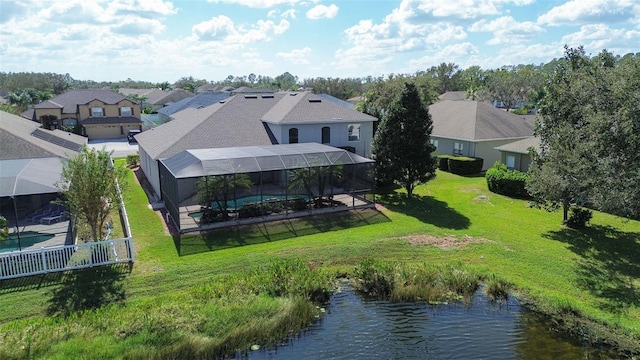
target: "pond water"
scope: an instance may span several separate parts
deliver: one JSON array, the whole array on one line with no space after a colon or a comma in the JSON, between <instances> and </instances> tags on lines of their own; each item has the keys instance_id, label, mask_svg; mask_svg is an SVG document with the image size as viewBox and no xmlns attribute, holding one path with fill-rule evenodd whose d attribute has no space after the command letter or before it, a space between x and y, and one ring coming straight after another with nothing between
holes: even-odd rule
<instances>
[{"instance_id":1,"label":"pond water","mask_svg":"<svg viewBox=\"0 0 640 360\"><path fill-rule=\"evenodd\" d=\"M458 303L435 306L417 303L392 303L384 301L366 299L357 294L349 287L333 297L322 318L301 335L291 339L277 347L237 354L236 359L470 359L612 359L616 356L599 349L590 348L579 341L553 331L551 325L542 317L524 309L513 297L503 304L491 303L479 290L470 304Z\"/></svg>"}]
</instances>

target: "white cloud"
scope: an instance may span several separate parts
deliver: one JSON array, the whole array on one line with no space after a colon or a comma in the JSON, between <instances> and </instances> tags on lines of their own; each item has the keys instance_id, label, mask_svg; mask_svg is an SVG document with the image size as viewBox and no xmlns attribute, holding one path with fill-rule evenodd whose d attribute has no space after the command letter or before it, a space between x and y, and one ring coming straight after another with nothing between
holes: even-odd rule
<instances>
[{"instance_id":1,"label":"white cloud","mask_svg":"<svg viewBox=\"0 0 640 360\"><path fill-rule=\"evenodd\" d=\"M534 2L534 0L461 0L453 1L431 0L403 0L398 8L394 9L389 17L398 21L414 23L421 23L431 20L468 21L490 15L497 15L504 11L503 8L509 5L513 5L520 6L529 4Z\"/></svg>"},{"instance_id":2,"label":"white cloud","mask_svg":"<svg viewBox=\"0 0 640 360\"><path fill-rule=\"evenodd\" d=\"M301 49L296 49L289 52L280 52L276 53L277 57L287 60L294 64L310 64L308 57L311 53L311 48L305 47Z\"/></svg>"},{"instance_id":3,"label":"white cloud","mask_svg":"<svg viewBox=\"0 0 640 360\"><path fill-rule=\"evenodd\" d=\"M282 13L282 17L284 18L288 18L295 19L296 17L296 10L294 9L291 9L287 10Z\"/></svg>"},{"instance_id":4,"label":"white cloud","mask_svg":"<svg viewBox=\"0 0 640 360\"><path fill-rule=\"evenodd\" d=\"M224 15L220 15L209 20L195 25L191 28L193 32L200 40L223 41L236 44L243 44L261 41L267 41L271 40L273 35L280 35L288 29L290 24L287 20L283 19L278 23L268 20L269 21L259 20L255 25L245 26L236 26L230 18Z\"/></svg>"},{"instance_id":5,"label":"white cloud","mask_svg":"<svg viewBox=\"0 0 640 360\"><path fill-rule=\"evenodd\" d=\"M217 3L237 4L253 8L268 8L280 5L292 5L297 3L302 0L208 0L208 2Z\"/></svg>"},{"instance_id":6,"label":"white cloud","mask_svg":"<svg viewBox=\"0 0 640 360\"><path fill-rule=\"evenodd\" d=\"M538 23L558 26L559 25L568 25L583 24L591 22L600 22L615 23L629 21L640 21L640 4L635 0L571 0L559 6L554 7L546 13L538 17Z\"/></svg>"},{"instance_id":7,"label":"white cloud","mask_svg":"<svg viewBox=\"0 0 640 360\"><path fill-rule=\"evenodd\" d=\"M221 40L229 36L237 34L237 31L233 22L228 16L221 15L195 25L192 27L192 31L201 39L206 40Z\"/></svg>"},{"instance_id":8,"label":"white cloud","mask_svg":"<svg viewBox=\"0 0 640 360\"><path fill-rule=\"evenodd\" d=\"M638 52L636 44L640 44L640 31L623 29L613 29L606 25L602 24L583 25L578 32L568 34L562 37L562 43L574 47L584 45L585 49L594 53L599 53L601 50L606 49L620 55L623 55L629 52Z\"/></svg>"},{"instance_id":9,"label":"white cloud","mask_svg":"<svg viewBox=\"0 0 640 360\"><path fill-rule=\"evenodd\" d=\"M425 69L443 62L449 63L451 62L459 64L462 63L469 62L468 59L473 57L479 53L479 49L474 45L468 42L458 43L449 45L431 55L424 56L418 59L411 60L407 63L416 70L419 69Z\"/></svg>"},{"instance_id":10,"label":"white cloud","mask_svg":"<svg viewBox=\"0 0 640 360\"><path fill-rule=\"evenodd\" d=\"M334 3L329 6L321 5L317 5L311 9L307 11L306 15L308 19L315 20L325 18L329 18L329 19L333 18L337 15L339 8Z\"/></svg>"},{"instance_id":11,"label":"white cloud","mask_svg":"<svg viewBox=\"0 0 640 360\"><path fill-rule=\"evenodd\" d=\"M514 19L510 16L504 16L489 22L483 19L473 24L469 29L469 31L476 32L492 32L494 37L487 42L487 44L492 45L511 44L525 41L545 31L542 27L532 22L527 21L519 22Z\"/></svg>"}]
</instances>

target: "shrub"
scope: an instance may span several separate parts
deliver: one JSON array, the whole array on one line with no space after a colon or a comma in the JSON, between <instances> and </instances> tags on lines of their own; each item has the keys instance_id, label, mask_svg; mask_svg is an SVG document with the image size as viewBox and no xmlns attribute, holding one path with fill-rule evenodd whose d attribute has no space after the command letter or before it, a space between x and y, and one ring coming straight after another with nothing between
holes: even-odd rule
<instances>
[{"instance_id":1,"label":"shrub","mask_svg":"<svg viewBox=\"0 0 640 360\"><path fill-rule=\"evenodd\" d=\"M496 162L493 167L487 170L485 176L489 190L495 193L518 198L528 198L529 195L526 189L526 184L528 180L528 174L515 170L509 170L506 165L500 162Z\"/></svg>"},{"instance_id":2,"label":"shrub","mask_svg":"<svg viewBox=\"0 0 640 360\"><path fill-rule=\"evenodd\" d=\"M577 229L584 228L591 219L593 215L591 211L587 209L576 207L572 207L570 210L570 214L566 225L571 228Z\"/></svg>"},{"instance_id":3,"label":"shrub","mask_svg":"<svg viewBox=\"0 0 640 360\"><path fill-rule=\"evenodd\" d=\"M449 171L448 161L449 159L455 157L451 155L438 155L437 158L437 168L443 171Z\"/></svg>"},{"instance_id":4,"label":"shrub","mask_svg":"<svg viewBox=\"0 0 640 360\"><path fill-rule=\"evenodd\" d=\"M448 166L449 172L460 175L470 175L479 174L482 170L483 162L483 158L476 158L456 156L453 156L448 159Z\"/></svg>"},{"instance_id":5,"label":"shrub","mask_svg":"<svg viewBox=\"0 0 640 360\"><path fill-rule=\"evenodd\" d=\"M261 207L259 203L246 203L239 209L238 213L238 217L240 218L244 218L259 217L262 215L262 211Z\"/></svg>"},{"instance_id":6,"label":"shrub","mask_svg":"<svg viewBox=\"0 0 640 360\"><path fill-rule=\"evenodd\" d=\"M140 156L139 154L131 154L127 155L127 164L132 167L136 166L139 164Z\"/></svg>"}]
</instances>

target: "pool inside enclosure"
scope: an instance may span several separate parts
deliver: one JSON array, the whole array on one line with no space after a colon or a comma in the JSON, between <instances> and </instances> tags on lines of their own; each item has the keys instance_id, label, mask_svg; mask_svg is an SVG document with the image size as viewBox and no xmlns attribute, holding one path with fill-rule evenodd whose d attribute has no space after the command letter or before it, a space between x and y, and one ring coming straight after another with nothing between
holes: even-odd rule
<instances>
[{"instance_id":1,"label":"pool inside enclosure","mask_svg":"<svg viewBox=\"0 0 640 360\"><path fill-rule=\"evenodd\" d=\"M181 232L196 231L246 223L261 222L335 211L374 206L375 179L373 169L374 161L345 150L315 143L209 149L187 150L167 159L160 160L159 168L162 197L170 219Z\"/></svg>"}]
</instances>

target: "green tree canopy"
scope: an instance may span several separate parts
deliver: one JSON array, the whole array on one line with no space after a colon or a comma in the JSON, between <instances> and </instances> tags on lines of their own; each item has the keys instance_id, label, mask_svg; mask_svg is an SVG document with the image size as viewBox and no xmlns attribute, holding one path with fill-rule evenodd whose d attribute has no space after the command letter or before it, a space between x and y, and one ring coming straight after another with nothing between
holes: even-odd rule
<instances>
[{"instance_id":1,"label":"green tree canopy","mask_svg":"<svg viewBox=\"0 0 640 360\"><path fill-rule=\"evenodd\" d=\"M402 90L390 105L374 137L372 150L376 164L376 176L380 182L397 182L406 189L408 197L412 197L414 188L419 184L427 182L435 177L436 161L432 154L436 148L429 143L432 130L432 120L427 107L421 99L415 84L407 82Z\"/></svg>"},{"instance_id":2,"label":"green tree canopy","mask_svg":"<svg viewBox=\"0 0 640 360\"><path fill-rule=\"evenodd\" d=\"M114 167L111 161L111 153L103 150L91 149L85 146L78 155L64 164L61 179L55 186L64 194L65 202L71 213L76 216L85 220L90 227L93 241L98 241L102 238L104 225L109 218L111 211L119 205L120 198L118 186L122 189L126 186L125 168L119 167Z\"/></svg>"},{"instance_id":3,"label":"green tree canopy","mask_svg":"<svg viewBox=\"0 0 640 360\"><path fill-rule=\"evenodd\" d=\"M563 222L567 222L567 213L570 205L587 201L596 208L628 217L640 217L640 123L640 62L636 56L621 62L605 51L590 59L581 47L576 49L565 48L565 60L559 63L545 90L540 106L540 113L535 132L541 143L540 149L534 152L527 188L537 201L549 208L563 206Z\"/></svg>"}]
</instances>

